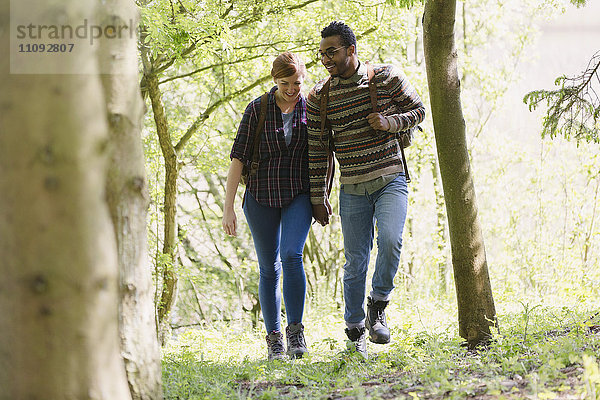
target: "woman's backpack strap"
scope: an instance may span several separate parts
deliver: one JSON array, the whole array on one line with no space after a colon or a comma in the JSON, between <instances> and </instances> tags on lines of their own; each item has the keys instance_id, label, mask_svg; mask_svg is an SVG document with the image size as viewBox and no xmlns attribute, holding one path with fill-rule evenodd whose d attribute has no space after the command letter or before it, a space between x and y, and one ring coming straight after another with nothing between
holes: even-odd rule
<instances>
[{"instance_id":1,"label":"woman's backpack strap","mask_svg":"<svg viewBox=\"0 0 600 400\"><path fill-rule=\"evenodd\" d=\"M251 175L255 174L258 169L259 163L259 146L262 136L264 130L267 111L268 101L268 93L266 93L261 96L260 103L260 108L259 117L255 132L253 144L253 150L251 164L249 173Z\"/></svg>"}]
</instances>

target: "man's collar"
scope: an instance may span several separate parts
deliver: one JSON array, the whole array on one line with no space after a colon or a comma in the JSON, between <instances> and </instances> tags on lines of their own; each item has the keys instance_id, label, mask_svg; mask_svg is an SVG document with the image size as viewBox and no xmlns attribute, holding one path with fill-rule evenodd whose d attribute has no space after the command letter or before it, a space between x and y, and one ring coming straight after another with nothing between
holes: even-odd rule
<instances>
[{"instance_id":1,"label":"man's collar","mask_svg":"<svg viewBox=\"0 0 600 400\"><path fill-rule=\"evenodd\" d=\"M357 69L354 74L350 77L348 78L344 78L337 76L338 77L333 77L331 82L334 86L335 85L339 84L340 82L353 83L358 83L363 77L367 76L367 68L366 64L359 61L359 65Z\"/></svg>"}]
</instances>

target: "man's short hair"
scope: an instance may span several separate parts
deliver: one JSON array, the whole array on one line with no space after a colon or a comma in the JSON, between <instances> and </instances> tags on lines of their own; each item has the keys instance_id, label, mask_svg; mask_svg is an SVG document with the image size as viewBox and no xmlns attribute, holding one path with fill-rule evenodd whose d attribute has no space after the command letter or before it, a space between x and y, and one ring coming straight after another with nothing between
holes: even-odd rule
<instances>
[{"instance_id":1,"label":"man's short hair","mask_svg":"<svg viewBox=\"0 0 600 400\"><path fill-rule=\"evenodd\" d=\"M333 36L340 36L343 46L349 46L354 45L356 48L356 37L352 30L349 26L342 22L338 21L333 21L329 25L322 29L321 33L321 37L325 38Z\"/></svg>"}]
</instances>

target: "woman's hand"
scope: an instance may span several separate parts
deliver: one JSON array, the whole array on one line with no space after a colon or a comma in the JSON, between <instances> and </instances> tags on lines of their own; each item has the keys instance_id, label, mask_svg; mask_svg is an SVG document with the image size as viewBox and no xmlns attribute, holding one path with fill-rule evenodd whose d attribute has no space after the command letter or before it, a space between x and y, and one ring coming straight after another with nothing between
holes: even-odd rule
<instances>
[{"instance_id":1,"label":"woman's hand","mask_svg":"<svg viewBox=\"0 0 600 400\"><path fill-rule=\"evenodd\" d=\"M243 166L242 162L238 158L233 158L228 173L226 187L226 192L224 204L224 209L222 221L223 230L227 234L233 236L237 236L237 218L234 209L234 203L235 197L240 180Z\"/></svg>"},{"instance_id":2,"label":"woman's hand","mask_svg":"<svg viewBox=\"0 0 600 400\"><path fill-rule=\"evenodd\" d=\"M235 211L232 209L228 210L225 210L223 215L222 222L223 229L225 233L231 236L237 236L237 219Z\"/></svg>"}]
</instances>

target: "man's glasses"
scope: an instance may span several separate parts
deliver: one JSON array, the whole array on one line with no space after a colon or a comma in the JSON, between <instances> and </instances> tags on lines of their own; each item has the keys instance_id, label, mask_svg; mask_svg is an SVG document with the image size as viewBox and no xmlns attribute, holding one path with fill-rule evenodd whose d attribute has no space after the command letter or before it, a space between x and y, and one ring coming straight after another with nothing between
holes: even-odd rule
<instances>
[{"instance_id":1,"label":"man's glasses","mask_svg":"<svg viewBox=\"0 0 600 400\"><path fill-rule=\"evenodd\" d=\"M332 60L336 53L336 52L340 50L340 49L347 48L347 46L340 46L342 47L334 48L328 48L325 52L317 51L316 55L318 60L322 60L325 55L329 60Z\"/></svg>"}]
</instances>

